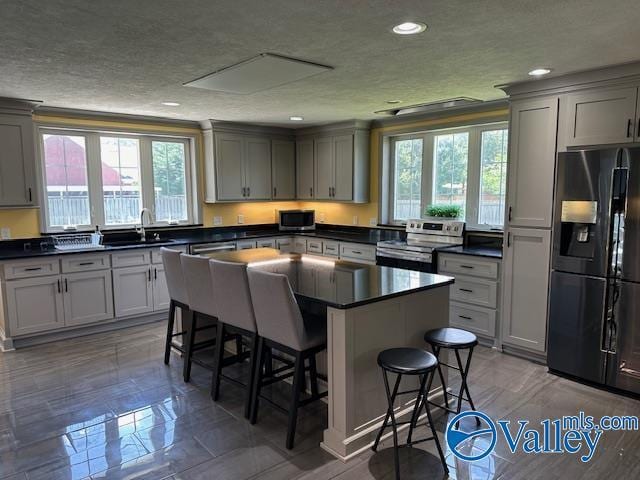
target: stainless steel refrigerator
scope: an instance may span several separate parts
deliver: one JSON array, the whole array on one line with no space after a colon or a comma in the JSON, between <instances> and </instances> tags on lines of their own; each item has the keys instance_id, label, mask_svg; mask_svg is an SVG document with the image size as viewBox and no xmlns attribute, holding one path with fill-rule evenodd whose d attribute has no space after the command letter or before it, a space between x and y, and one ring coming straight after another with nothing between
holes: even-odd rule
<instances>
[{"instance_id":1,"label":"stainless steel refrigerator","mask_svg":"<svg viewBox=\"0 0 640 480\"><path fill-rule=\"evenodd\" d=\"M599 150L585 150L559 154L555 198L548 346L548 365L551 370L619 389L640 394L640 148L612 148Z\"/></svg>"}]
</instances>

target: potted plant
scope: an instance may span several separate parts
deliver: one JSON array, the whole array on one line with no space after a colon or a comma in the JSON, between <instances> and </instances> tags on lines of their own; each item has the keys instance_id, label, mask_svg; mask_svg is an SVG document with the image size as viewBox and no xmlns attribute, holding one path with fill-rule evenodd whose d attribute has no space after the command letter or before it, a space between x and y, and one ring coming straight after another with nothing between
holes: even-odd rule
<instances>
[{"instance_id":1,"label":"potted plant","mask_svg":"<svg viewBox=\"0 0 640 480\"><path fill-rule=\"evenodd\" d=\"M428 217L441 218L456 219L461 217L462 211L462 207L455 205L448 205L432 204L427 207L425 213Z\"/></svg>"}]
</instances>

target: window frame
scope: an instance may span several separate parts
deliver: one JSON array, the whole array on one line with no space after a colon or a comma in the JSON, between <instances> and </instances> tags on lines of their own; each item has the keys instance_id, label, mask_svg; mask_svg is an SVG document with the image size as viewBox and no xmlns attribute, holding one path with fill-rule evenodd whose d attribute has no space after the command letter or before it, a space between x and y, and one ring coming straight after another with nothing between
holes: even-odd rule
<instances>
[{"instance_id":1,"label":"window frame","mask_svg":"<svg viewBox=\"0 0 640 480\"><path fill-rule=\"evenodd\" d=\"M467 184L465 204L465 221L468 228L482 230L504 230L504 225L478 224L480 200L482 132L506 129L508 134L509 124L507 120L494 122L435 129L421 132L406 133L389 136L389 152L387 166L388 170L387 199L384 208L388 224L394 226L406 226L406 220L394 218L395 190L395 143L399 140L417 139L421 138L423 142L422 156L421 201L421 212L425 211L433 196L435 178L434 149L434 141L436 136L463 132L468 132Z\"/></svg>"},{"instance_id":2,"label":"window frame","mask_svg":"<svg viewBox=\"0 0 640 480\"><path fill-rule=\"evenodd\" d=\"M102 137L120 138L125 137L135 137L139 142L141 197L142 208L147 208L152 212L153 222L145 226L152 227L166 227L196 225L196 216L199 212L197 205L197 189L193 187L197 185L195 157L196 137L192 135L167 134L114 130L74 128L41 125L37 127L38 141L38 162L41 198L41 227L43 232L54 233L92 231L96 224L103 230L119 230L135 228L139 223L105 225L100 139ZM47 198L47 186L45 162L44 135L59 135L80 136L85 138L89 197L90 225L77 225L75 229L66 229L62 226L51 226ZM155 217L155 195L153 170L152 141L163 141L183 144L185 155L185 175L187 207L187 219L175 222L157 221Z\"/></svg>"}]
</instances>

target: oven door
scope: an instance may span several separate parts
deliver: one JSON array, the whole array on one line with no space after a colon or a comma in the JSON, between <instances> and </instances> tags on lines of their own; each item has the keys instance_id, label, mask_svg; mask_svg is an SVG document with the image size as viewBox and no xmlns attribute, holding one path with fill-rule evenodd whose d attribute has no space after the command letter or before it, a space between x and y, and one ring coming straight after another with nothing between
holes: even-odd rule
<instances>
[{"instance_id":1,"label":"oven door","mask_svg":"<svg viewBox=\"0 0 640 480\"><path fill-rule=\"evenodd\" d=\"M376 264L380 266L385 266L429 273L436 273L435 268L432 263L430 254L425 254L418 256L403 252L393 252L386 250L382 250L379 248L376 255Z\"/></svg>"}]
</instances>

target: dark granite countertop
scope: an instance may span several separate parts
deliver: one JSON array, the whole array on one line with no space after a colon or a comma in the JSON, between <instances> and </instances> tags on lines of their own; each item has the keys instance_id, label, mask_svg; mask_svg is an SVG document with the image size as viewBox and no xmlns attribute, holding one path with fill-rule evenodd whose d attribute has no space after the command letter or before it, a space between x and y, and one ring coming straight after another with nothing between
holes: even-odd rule
<instances>
[{"instance_id":1,"label":"dark granite countertop","mask_svg":"<svg viewBox=\"0 0 640 480\"><path fill-rule=\"evenodd\" d=\"M211 258L229 261L247 263L249 267L287 275L292 288L297 298L303 302L310 302L327 307L346 309L431 289L443 287L454 283L454 278L440 275L382 266L361 264L339 260L333 260L306 254L282 253L274 249L263 248L235 251L214 253L207 255ZM315 288L316 278L322 279L327 288ZM331 289L332 284L337 287Z\"/></svg>"},{"instance_id":2,"label":"dark granite countertop","mask_svg":"<svg viewBox=\"0 0 640 480\"><path fill-rule=\"evenodd\" d=\"M448 253L464 255L478 256L490 258L501 259L502 257L502 249L498 247L478 245L471 245L467 246L458 246L442 248L438 250L441 253Z\"/></svg>"},{"instance_id":3,"label":"dark granite countertop","mask_svg":"<svg viewBox=\"0 0 640 480\"><path fill-rule=\"evenodd\" d=\"M13 240L0 242L0 260L18 259L54 255L63 255L96 252L107 252L138 248L147 248L176 245L183 245L225 242L268 237L299 235L310 238L318 238L374 245L379 241L403 238L404 231L390 230L361 227L345 227L330 225L319 225L315 232L287 232L279 231L275 225L264 225L264 226L193 228L166 230L158 230L161 240L142 243L137 240L137 234L129 232L123 233L105 233L104 248L63 251L54 249L48 237L20 240ZM156 230L148 229L148 236L152 237ZM30 244L32 248L25 250L24 244Z\"/></svg>"}]
</instances>

